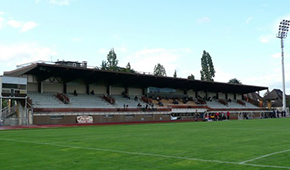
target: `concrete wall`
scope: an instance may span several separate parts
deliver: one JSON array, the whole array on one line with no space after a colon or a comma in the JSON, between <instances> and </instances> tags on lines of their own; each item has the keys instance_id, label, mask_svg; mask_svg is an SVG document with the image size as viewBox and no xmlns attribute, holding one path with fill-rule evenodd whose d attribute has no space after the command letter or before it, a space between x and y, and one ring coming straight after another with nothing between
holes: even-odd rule
<instances>
[{"instance_id":1,"label":"concrete wall","mask_svg":"<svg viewBox=\"0 0 290 170\"><path fill-rule=\"evenodd\" d=\"M228 93L228 99L229 99L233 100L234 98L234 94L230 93Z\"/></svg>"},{"instance_id":2,"label":"concrete wall","mask_svg":"<svg viewBox=\"0 0 290 170\"><path fill-rule=\"evenodd\" d=\"M59 83L53 83L47 82L43 82L43 92L55 92L55 93L59 92L63 92L63 84Z\"/></svg>"},{"instance_id":3,"label":"concrete wall","mask_svg":"<svg viewBox=\"0 0 290 170\"><path fill-rule=\"evenodd\" d=\"M111 86L111 95L121 95L123 91L124 93L125 89L124 87L115 87Z\"/></svg>"},{"instance_id":4,"label":"concrete wall","mask_svg":"<svg viewBox=\"0 0 290 170\"><path fill-rule=\"evenodd\" d=\"M214 92L208 92L208 97L214 98L212 97L216 96L216 93Z\"/></svg>"},{"instance_id":5,"label":"concrete wall","mask_svg":"<svg viewBox=\"0 0 290 170\"><path fill-rule=\"evenodd\" d=\"M27 85L27 89L28 93L29 91L33 92L37 92L38 90L38 84L36 83L28 83Z\"/></svg>"},{"instance_id":6,"label":"concrete wall","mask_svg":"<svg viewBox=\"0 0 290 170\"><path fill-rule=\"evenodd\" d=\"M169 121L170 119L170 115L154 114L153 114L147 113L149 114L123 115L115 115L111 116L101 115L93 115L94 123L100 123L117 122L115 123L122 122L133 122L152 121ZM52 117L48 116L34 116L33 120L34 124L39 124L37 125L44 124L70 124L77 123L77 119L76 121L77 116L73 115L69 115L71 116L64 116L60 119L56 119Z\"/></svg>"},{"instance_id":7,"label":"concrete wall","mask_svg":"<svg viewBox=\"0 0 290 170\"><path fill-rule=\"evenodd\" d=\"M75 81L76 82L71 82L67 83L67 94L70 94L74 92L74 90L76 90L78 94L86 94L86 86L85 84L81 82Z\"/></svg>"},{"instance_id":8,"label":"concrete wall","mask_svg":"<svg viewBox=\"0 0 290 170\"><path fill-rule=\"evenodd\" d=\"M191 90L188 90L187 93L189 97L191 97L195 98L195 91Z\"/></svg>"},{"instance_id":9,"label":"concrete wall","mask_svg":"<svg viewBox=\"0 0 290 170\"><path fill-rule=\"evenodd\" d=\"M236 94L236 98L237 100L241 100L242 99L242 95L240 94Z\"/></svg>"},{"instance_id":10,"label":"concrete wall","mask_svg":"<svg viewBox=\"0 0 290 170\"><path fill-rule=\"evenodd\" d=\"M206 93L203 91L198 91L198 95L202 97L202 98L206 96Z\"/></svg>"},{"instance_id":11,"label":"concrete wall","mask_svg":"<svg viewBox=\"0 0 290 170\"><path fill-rule=\"evenodd\" d=\"M226 96L225 93L219 93L219 99L225 99Z\"/></svg>"},{"instance_id":12,"label":"concrete wall","mask_svg":"<svg viewBox=\"0 0 290 170\"><path fill-rule=\"evenodd\" d=\"M141 96L142 94L142 89L140 88L129 88L128 91L129 91L129 95L134 96Z\"/></svg>"},{"instance_id":13,"label":"concrete wall","mask_svg":"<svg viewBox=\"0 0 290 170\"><path fill-rule=\"evenodd\" d=\"M89 85L90 91L94 90L95 94L102 95L106 94L107 93L106 90L106 86L102 86L94 84L91 84Z\"/></svg>"}]
</instances>

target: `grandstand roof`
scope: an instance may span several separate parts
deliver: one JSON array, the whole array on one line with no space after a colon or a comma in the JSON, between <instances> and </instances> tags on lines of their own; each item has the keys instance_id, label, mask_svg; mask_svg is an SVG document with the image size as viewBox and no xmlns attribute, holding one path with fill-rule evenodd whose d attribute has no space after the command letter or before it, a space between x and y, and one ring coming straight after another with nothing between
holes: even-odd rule
<instances>
[{"instance_id":1,"label":"grandstand roof","mask_svg":"<svg viewBox=\"0 0 290 170\"><path fill-rule=\"evenodd\" d=\"M243 94L268 89L267 87L247 85L235 84L224 83L218 82L210 82L198 80L191 80L183 78L165 77L139 73L129 73L109 71L101 70L97 68L75 67L71 66L67 66L45 63L33 63L11 71L5 72L4 73L5 76L20 76L26 74L30 74L36 76L38 81L42 81L48 78L53 77L57 77L61 78L63 82L69 82L78 79L82 79L86 84L97 83L109 85L113 85L127 87L133 87L146 88L150 86L159 87L164 88L164 87L187 90L192 89L199 91L205 90L212 92L238 93Z\"/></svg>"}]
</instances>

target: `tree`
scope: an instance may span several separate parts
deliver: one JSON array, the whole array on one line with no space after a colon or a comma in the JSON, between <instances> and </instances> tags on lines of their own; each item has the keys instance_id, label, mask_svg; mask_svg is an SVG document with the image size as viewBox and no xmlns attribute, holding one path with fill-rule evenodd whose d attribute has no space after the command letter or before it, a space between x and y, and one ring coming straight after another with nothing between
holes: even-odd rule
<instances>
[{"instance_id":1,"label":"tree","mask_svg":"<svg viewBox=\"0 0 290 170\"><path fill-rule=\"evenodd\" d=\"M176 78L177 77L177 73L175 69L173 77Z\"/></svg>"},{"instance_id":2,"label":"tree","mask_svg":"<svg viewBox=\"0 0 290 170\"><path fill-rule=\"evenodd\" d=\"M117 71L118 69L118 63L117 56L113 48L109 51L109 52L107 56L107 63L106 61L102 61L101 69L104 70Z\"/></svg>"},{"instance_id":3,"label":"tree","mask_svg":"<svg viewBox=\"0 0 290 170\"><path fill-rule=\"evenodd\" d=\"M2 102L2 108L4 108L8 106L8 98L7 100L3 99L3 101L1 98Z\"/></svg>"},{"instance_id":4,"label":"tree","mask_svg":"<svg viewBox=\"0 0 290 170\"><path fill-rule=\"evenodd\" d=\"M191 80L195 80L195 76L192 74L187 77L187 78Z\"/></svg>"},{"instance_id":5,"label":"tree","mask_svg":"<svg viewBox=\"0 0 290 170\"><path fill-rule=\"evenodd\" d=\"M156 76L166 76L166 71L164 67L164 66L159 63L156 65L155 65L153 74Z\"/></svg>"},{"instance_id":6,"label":"tree","mask_svg":"<svg viewBox=\"0 0 290 170\"><path fill-rule=\"evenodd\" d=\"M121 68L120 67L121 71L131 73L136 73L136 71L131 68L130 62L128 62L125 69L124 67L123 69Z\"/></svg>"},{"instance_id":7,"label":"tree","mask_svg":"<svg viewBox=\"0 0 290 170\"><path fill-rule=\"evenodd\" d=\"M107 62L103 60L101 66L101 70L107 70Z\"/></svg>"},{"instance_id":8,"label":"tree","mask_svg":"<svg viewBox=\"0 0 290 170\"><path fill-rule=\"evenodd\" d=\"M213 64L212 59L209 53L204 50L203 53L201 60L201 66L202 68L200 72L201 74L201 80L206 81L214 81L215 74L215 70Z\"/></svg>"},{"instance_id":9,"label":"tree","mask_svg":"<svg viewBox=\"0 0 290 170\"><path fill-rule=\"evenodd\" d=\"M131 70L131 66L129 61L126 66L127 71L128 70Z\"/></svg>"},{"instance_id":10,"label":"tree","mask_svg":"<svg viewBox=\"0 0 290 170\"><path fill-rule=\"evenodd\" d=\"M233 84L241 84L243 83L239 80L235 78L233 78L229 80L228 83Z\"/></svg>"}]
</instances>

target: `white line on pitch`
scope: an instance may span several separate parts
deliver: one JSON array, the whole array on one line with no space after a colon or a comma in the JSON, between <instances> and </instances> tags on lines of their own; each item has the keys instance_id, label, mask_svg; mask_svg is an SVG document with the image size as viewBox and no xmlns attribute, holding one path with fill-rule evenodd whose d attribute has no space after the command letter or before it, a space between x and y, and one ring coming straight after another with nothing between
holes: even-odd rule
<instances>
[{"instance_id":1,"label":"white line on pitch","mask_svg":"<svg viewBox=\"0 0 290 170\"><path fill-rule=\"evenodd\" d=\"M241 162L238 164L243 164L254 161L260 159L274 155L282 153L289 152L290 150L290 149L285 150L281 151L268 154L257 157L252 159Z\"/></svg>"},{"instance_id":2,"label":"white line on pitch","mask_svg":"<svg viewBox=\"0 0 290 170\"><path fill-rule=\"evenodd\" d=\"M91 150L108 152L119 153L132 155L136 155L149 156L163 158L179 159L184 160L190 160L204 162L208 162L226 164L241 165L246 166L265 167L270 168L289 169L290 169L290 167L280 166L269 165L255 164L241 163L235 162L231 162L215 160L210 160L195 158L186 157L176 156L165 155L157 154L146 153L138 152L134 152L118 150L105 149L97 148L82 147L76 146L61 145L48 143L35 142L31 141L25 141L10 139L0 139L0 140L5 141L10 141L22 143L27 143L41 145L45 145L59 147L69 148L80 149Z\"/></svg>"}]
</instances>

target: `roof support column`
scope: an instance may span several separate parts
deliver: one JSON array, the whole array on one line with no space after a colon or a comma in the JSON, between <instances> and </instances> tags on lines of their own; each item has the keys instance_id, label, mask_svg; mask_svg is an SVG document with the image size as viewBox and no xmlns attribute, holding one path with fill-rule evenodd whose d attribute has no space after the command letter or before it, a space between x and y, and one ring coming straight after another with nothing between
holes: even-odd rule
<instances>
[{"instance_id":1,"label":"roof support column","mask_svg":"<svg viewBox=\"0 0 290 170\"><path fill-rule=\"evenodd\" d=\"M146 93L146 88L142 88L142 95L146 95L146 94L145 91Z\"/></svg>"},{"instance_id":2,"label":"roof support column","mask_svg":"<svg viewBox=\"0 0 290 170\"><path fill-rule=\"evenodd\" d=\"M86 94L89 95L90 93L90 89L89 84L86 84Z\"/></svg>"},{"instance_id":3,"label":"roof support column","mask_svg":"<svg viewBox=\"0 0 290 170\"><path fill-rule=\"evenodd\" d=\"M67 94L67 83L65 81L63 84L63 93L66 94Z\"/></svg>"},{"instance_id":4,"label":"roof support column","mask_svg":"<svg viewBox=\"0 0 290 170\"><path fill-rule=\"evenodd\" d=\"M129 97L129 92L128 87L125 87L125 95L128 95Z\"/></svg>"},{"instance_id":5,"label":"roof support column","mask_svg":"<svg viewBox=\"0 0 290 170\"><path fill-rule=\"evenodd\" d=\"M106 91L108 95L111 95L111 86L109 85L105 88L107 88Z\"/></svg>"},{"instance_id":6,"label":"roof support column","mask_svg":"<svg viewBox=\"0 0 290 170\"><path fill-rule=\"evenodd\" d=\"M195 98L198 98L198 91L195 91Z\"/></svg>"},{"instance_id":7,"label":"roof support column","mask_svg":"<svg viewBox=\"0 0 290 170\"><path fill-rule=\"evenodd\" d=\"M219 92L217 92L216 95L216 99L219 99Z\"/></svg>"},{"instance_id":8,"label":"roof support column","mask_svg":"<svg viewBox=\"0 0 290 170\"><path fill-rule=\"evenodd\" d=\"M234 93L234 100L236 100L236 93Z\"/></svg>"},{"instance_id":9,"label":"roof support column","mask_svg":"<svg viewBox=\"0 0 290 170\"><path fill-rule=\"evenodd\" d=\"M38 91L39 93L43 93L43 82L42 81L38 81Z\"/></svg>"},{"instance_id":10,"label":"roof support column","mask_svg":"<svg viewBox=\"0 0 290 170\"><path fill-rule=\"evenodd\" d=\"M3 110L2 105L2 91L1 89L0 98L0 113L2 116L2 108ZM1 122L0 121L0 123L1 123Z\"/></svg>"}]
</instances>

